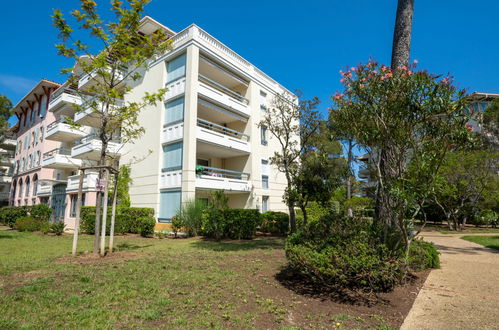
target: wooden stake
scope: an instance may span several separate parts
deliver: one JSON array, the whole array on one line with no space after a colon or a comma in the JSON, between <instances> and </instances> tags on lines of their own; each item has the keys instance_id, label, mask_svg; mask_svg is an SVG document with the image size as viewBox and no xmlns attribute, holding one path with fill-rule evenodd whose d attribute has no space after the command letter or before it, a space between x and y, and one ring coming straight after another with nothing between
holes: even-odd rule
<instances>
[{"instance_id":1,"label":"wooden stake","mask_svg":"<svg viewBox=\"0 0 499 330\"><path fill-rule=\"evenodd\" d=\"M82 202L82 197L83 181L85 173L84 169L80 171L80 173L77 202L76 211L75 225L73 239L72 256L74 257L76 256L78 240L78 236L80 223L80 219Z\"/></svg>"},{"instance_id":2,"label":"wooden stake","mask_svg":"<svg viewBox=\"0 0 499 330\"><path fill-rule=\"evenodd\" d=\"M101 256L105 256L105 250L106 228L107 212L108 196L108 182L107 184L108 176L108 170L104 168L104 191L103 204L102 219L101 224L102 222L101 233L100 248L100 252Z\"/></svg>"},{"instance_id":3,"label":"wooden stake","mask_svg":"<svg viewBox=\"0 0 499 330\"><path fill-rule=\"evenodd\" d=\"M112 253L113 251L115 225L116 208L117 198L118 178L119 174L115 172L115 177L112 206L111 224L110 233L109 249L109 253Z\"/></svg>"}]
</instances>

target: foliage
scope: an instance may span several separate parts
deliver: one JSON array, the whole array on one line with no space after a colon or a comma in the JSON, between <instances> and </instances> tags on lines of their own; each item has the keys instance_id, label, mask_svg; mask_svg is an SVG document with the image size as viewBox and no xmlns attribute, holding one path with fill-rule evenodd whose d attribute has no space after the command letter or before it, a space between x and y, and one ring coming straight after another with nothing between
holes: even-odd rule
<instances>
[{"instance_id":1,"label":"foliage","mask_svg":"<svg viewBox=\"0 0 499 330\"><path fill-rule=\"evenodd\" d=\"M51 219L52 213L52 208L45 204L38 204L31 207L29 211L30 215L36 219L37 219L45 221L49 221Z\"/></svg>"},{"instance_id":2,"label":"foliage","mask_svg":"<svg viewBox=\"0 0 499 330\"><path fill-rule=\"evenodd\" d=\"M210 198L208 206L212 208L223 210L227 209L228 207L228 196L221 190L215 190L210 192Z\"/></svg>"},{"instance_id":3,"label":"foliage","mask_svg":"<svg viewBox=\"0 0 499 330\"><path fill-rule=\"evenodd\" d=\"M180 226L177 228L183 227L186 231L189 236L196 236L201 233L202 221L202 215L205 210L207 206L205 202L199 199L194 199L183 204L180 208L175 217L176 223Z\"/></svg>"},{"instance_id":4,"label":"foliage","mask_svg":"<svg viewBox=\"0 0 499 330\"><path fill-rule=\"evenodd\" d=\"M409 250L408 263L409 268L413 271L418 271L435 268L440 268L439 252L436 249L433 243L425 241L421 239L416 239L411 242Z\"/></svg>"},{"instance_id":5,"label":"foliage","mask_svg":"<svg viewBox=\"0 0 499 330\"><path fill-rule=\"evenodd\" d=\"M178 233L182 228L182 221L176 216L175 215L172 219L172 224L171 222L172 228L172 230L174 234L174 237L177 238L178 234ZM202 217L201 220L202 222Z\"/></svg>"},{"instance_id":6,"label":"foliage","mask_svg":"<svg viewBox=\"0 0 499 330\"><path fill-rule=\"evenodd\" d=\"M343 204L344 209L352 209L354 215L359 216L360 216L364 215L365 211L366 210L371 209L374 207L372 198L367 197L353 196L349 199L345 200L344 206Z\"/></svg>"},{"instance_id":7,"label":"foliage","mask_svg":"<svg viewBox=\"0 0 499 330\"><path fill-rule=\"evenodd\" d=\"M283 212L270 211L262 214L262 220L260 228L261 231L270 233L273 235L277 235L284 236L288 234L289 230L289 215Z\"/></svg>"},{"instance_id":8,"label":"foliage","mask_svg":"<svg viewBox=\"0 0 499 330\"><path fill-rule=\"evenodd\" d=\"M142 217L138 219L138 223L140 223L139 234L144 237L149 237L153 236L154 232L154 228L156 223L156 221L154 217Z\"/></svg>"},{"instance_id":9,"label":"foliage","mask_svg":"<svg viewBox=\"0 0 499 330\"><path fill-rule=\"evenodd\" d=\"M62 221L55 221L50 224L50 232L51 232L56 235L59 236L63 234L65 227L65 223Z\"/></svg>"},{"instance_id":10,"label":"foliage","mask_svg":"<svg viewBox=\"0 0 499 330\"><path fill-rule=\"evenodd\" d=\"M41 231L43 225L48 222L38 219L36 219L30 216L24 216L17 219L16 220L14 228L19 231L31 231L29 232L37 231Z\"/></svg>"},{"instance_id":11,"label":"foliage","mask_svg":"<svg viewBox=\"0 0 499 330\"><path fill-rule=\"evenodd\" d=\"M4 95L0 95L0 142L3 142L8 132L9 126L8 120L12 114L12 104L8 97Z\"/></svg>"},{"instance_id":12,"label":"foliage","mask_svg":"<svg viewBox=\"0 0 499 330\"><path fill-rule=\"evenodd\" d=\"M495 205L499 204L499 179L495 169L499 161L499 153L493 152L489 150L473 150L471 151L452 152L447 155L438 173L437 183L433 200L441 209L448 221L449 229L454 230L459 230L463 228L469 218L472 220L480 203ZM478 217L474 220L479 221Z\"/></svg>"},{"instance_id":13,"label":"foliage","mask_svg":"<svg viewBox=\"0 0 499 330\"><path fill-rule=\"evenodd\" d=\"M289 209L291 233L296 231L295 212L294 208L296 201L295 181L300 170L300 159L311 139L319 128L320 124L320 114L316 109L320 101L316 98L309 100L297 102L295 96L289 93L277 94L272 100L271 106L267 109L259 126L268 128L267 129L278 142L281 147L279 151L275 151L273 156L270 159L271 164L276 165L279 171L285 174L287 187L286 186L285 201Z\"/></svg>"},{"instance_id":14,"label":"foliage","mask_svg":"<svg viewBox=\"0 0 499 330\"><path fill-rule=\"evenodd\" d=\"M499 146L499 99L494 99L485 110L483 114L482 120L483 130L483 134L486 143L493 147L498 148Z\"/></svg>"},{"instance_id":15,"label":"foliage","mask_svg":"<svg viewBox=\"0 0 499 330\"><path fill-rule=\"evenodd\" d=\"M118 179L117 186L117 205L124 207L130 207L131 202L130 201L129 188L133 181L130 175L131 173L131 167L127 165L122 165L119 169ZM110 184L109 196L114 196L114 184Z\"/></svg>"},{"instance_id":16,"label":"foliage","mask_svg":"<svg viewBox=\"0 0 499 330\"><path fill-rule=\"evenodd\" d=\"M483 226L488 226L493 225L491 226L496 227L498 222L499 214L495 212L492 210L482 210L484 211L477 212L472 218L472 224L473 224L478 227Z\"/></svg>"},{"instance_id":17,"label":"foliage","mask_svg":"<svg viewBox=\"0 0 499 330\"><path fill-rule=\"evenodd\" d=\"M470 134L465 125L469 118L466 110L468 102L464 91L457 89L452 83L451 77L442 78L424 71L416 71L416 64L392 68L370 61L341 73L344 91L333 96L334 105L329 117L331 130L347 134L357 142L360 148L367 150L372 160L372 171L378 184L376 221L383 225L383 242L394 242L388 249L395 251L402 245L408 248L410 238L407 229L406 219L409 211L417 214L421 206L431 193L437 171L447 152L456 148L464 146L470 141Z\"/></svg>"},{"instance_id":18,"label":"foliage","mask_svg":"<svg viewBox=\"0 0 499 330\"><path fill-rule=\"evenodd\" d=\"M122 234L129 233L140 234L142 223L138 220L141 218L154 216L154 209L149 208L121 207L117 209L117 213L115 219L115 234ZM82 232L89 234L94 234L95 224L95 219L96 207L92 206L85 206L81 208L81 220L80 227ZM109 208L106 223L106 233L110 233L111 219L111 211Z\"/></svg>"},{"instance_id":19,"label":"foliage","mask_svg":"<svg viewBox=\"0 0 499 330\"><path fill-rule=\"evenodd\" d=\"M208 208L203 214L202 219L202 231L204 236L214 238L218 240L222 238L241 239L250 239L255 235L257 225L261 223L261 215L259 211L255 209L224 209L226 210L212 208Z\"/></svg>"},{"instance_id":20,"label":"foliage","mask_svg":"<svg viewBox=\"0 0 499 330\"><path fill-rule=\"evenodd\" d=\"M378 227L368 222L353 218L330 215L308 224L304 230L290 236L287 241L285 248L290 267L312 282L324 287L341 288L345 287L354 288L366 288L378 291L389 290L402 279L402 262L390 254L387 248L379 239L379 231Z\"/></svg>"},{"instance_id":21,"label":"foliage","mask_svg":"<svg viewBox=\"0 0 499 330\"><path fill-rule=\"evenodd\" d=\"M29 212L29 207L27 206L22 206L18 207L14 206L7 206L0 208L0 222L10 227L11 228L13 228L18 218L28 216Z\"/></svg>"}]
</instances>

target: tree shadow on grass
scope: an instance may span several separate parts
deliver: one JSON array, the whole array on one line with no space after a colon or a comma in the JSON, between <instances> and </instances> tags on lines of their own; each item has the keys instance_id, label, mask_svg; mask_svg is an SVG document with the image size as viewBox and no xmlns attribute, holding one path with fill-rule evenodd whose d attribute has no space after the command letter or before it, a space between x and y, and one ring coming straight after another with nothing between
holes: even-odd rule
<instances>
[{"instance_id":1,"label":"tree shadow on grass","mask_svg":"<svg viewBox=\"0 0 499 330\"><path fill-rule=\"evenodd\" d=\"M342 304L371 307L381 304L385 305L390 302L386 299L373 292L367 292L360 290L356 290L344 287L342 288L334 288L314 283L288 266L284 266L274 277L282 286L300 295L324 301L331 301Z\"/></svg>"},{"instance_id":2,"label":"tree shadow on grass","mask_svg":"<svg viewBox=\"0 0 499 330\"><path fill-rule=\"evenodd\" d=\"M216 241L212 239L203 238L203 239L196 241L192 242L191 245L197 248L210 250L215 251L240 251L259 250L280 249L284 249L284 240L281 238L260 238L252 240L228 240Z\"/></svg>"},{"instance_id":3,"label":"tree shadow on grass","mask_svg":"<svg viewBox=\"0 0 499 330\"><path fill-rule=\"evenodd\" d=\"M4 232L0 231L0 239L13 239L14 237L14 236L8 233L7 234Z\"/></svg>"},{"instance_id":4,"label":"tree shadow on grass","mask_svg":"<svg viewBox=\"0 0 499 330\"><path fill-rule=\"evenodd\" d=\"M133 244L126 242L124 242L117 245L116 248L117 251L125 251L136 250L153 246L152 244L144 245L139 245Z\"/></svg>"}]
</instances>

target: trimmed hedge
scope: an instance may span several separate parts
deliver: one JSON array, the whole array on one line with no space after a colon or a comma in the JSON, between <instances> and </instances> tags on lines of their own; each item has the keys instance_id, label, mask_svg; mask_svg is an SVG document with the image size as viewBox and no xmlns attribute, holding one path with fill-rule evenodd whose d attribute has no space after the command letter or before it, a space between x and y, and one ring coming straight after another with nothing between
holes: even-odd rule
<instances>
[{"instance_id":1,"label":"trimmed hedge","mask_svg":"<svg viewBox=\"0 0 499 330\"><path fill-rule=\"evenodd\" d=\"M40 220L30 216L25 216L18 218L15 223L14 228L19 231L26 231L30 232L39 231L44 231L42 232L48 231L49 226L50 226L48 221Z\"/></svg>"},{"instance_id":2,"label":"trimmed hedge","mask_svg":"<svg viewBox=\"0 0 499 330\"><path fill-rule=\"evenodd\" d=\"M287 213L281 212L270 211L262 214L262 222L260 227L260 231L270 233L273 235L277 235L284 236L288 234L289 230L289 216Z\"/></svg>"},{"instance_id":3,"label":"trimmed hedge","mask_svg":"<svg viewBox=\"0 0 499 330\"><path fill-rule=\"evenodd\" d=\"M14 228L17 219L23 217L30 216L36 219L43 221L49 221L51 217L52 213L52 209L48 205L42 204L38 204L33 206L7 206L0 208L0 223L8 226Z\"/></svg>"},{"instance_id":4,"label":"trimmed hedge","mask_svg":"<svg viewBox=\"0 0 499 330\"><path fill-rule=\"evenodd\" d=\"M261 222L261 215L259 211L255 209L227 209L223 210L215 209L208 209L203 213L202 220L202 231L203 235L209 237L217 239L225 238L238 239L251 239L256 233L256 228Z\"/></svg>"},{"instance_id":5,"label":"trimmed hedge","mask_svg":"<svg viewBox=\"0 0 499 330\"><path fill-rule=\"evenodd\" d=\"M149 208L118 207L115 219L115 234L119 234L132 233L141 234L142 231L149 233L150 231L150 221L146 222L141 221L141 219L146 218L153 219L155 225L154 214L154 209ZM92 206L86 206L81 208L81 230L88 234L95 234L95 217L96 207ZM111 225L111 211L109 207L106 222L106 233L109 234ZM154 232L154 224L152 227L152 232Z\"/></svg>"},{"instance_id":6,"label":"trimmed hedge","mask_svg":"<svg viewBox=\"0 0 499 330\"><path fill-rule=\"evenodd\" d=\"M144 237L149 237L154 235L154 229L156 221L154 217L150 217L146 216L148 217L142 217L138 219L139 224L140 222L139 234Z\"/></svg>"}]
</instances>

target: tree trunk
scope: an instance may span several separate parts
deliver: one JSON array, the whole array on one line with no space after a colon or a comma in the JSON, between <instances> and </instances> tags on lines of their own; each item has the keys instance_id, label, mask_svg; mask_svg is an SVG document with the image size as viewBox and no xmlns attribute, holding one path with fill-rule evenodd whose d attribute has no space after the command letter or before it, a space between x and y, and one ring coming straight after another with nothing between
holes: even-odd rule
<instances>
[{"instance_id":1,"label":"tree trunk","mask_svg":"<svg viewBox=\"0 0 499 330\"><path fill-rule=\"evenodd\" d=\"M114 252L113 251L114 239L115 225L116 209L118 189L118 174L115 174L115 178L113 196L112 205L111 226L110 231L109 252L110 253ZM176 234L175 232L175 236L176 238Z\"/></svg>"},{"instance_id":2,"label":"tree trunk","mask_svg":"<svg viewBox=\"0 0 499 330\"><path fill-rule=\"evenodd\" d=\"M352 198L352 175L351 171L353 159L353 143L352 139L348 139L348 151L347 160L348 172L348 176L346 184L346 199L349 200ZM353 217L353 211L351 207L350 206L347 210L347 216L349 217Z\"/></svg>"},{"instance_id":3,"label":"tree trunk","mask_svg":"<svg viewBox=\"0 0 499 330\"><path fill-rule=\"evenodd\" d=\"M105 169L104 172L104 187L103 185L104 190L102 218L101 236L100 245L100 254L101 256L105 256L105 250L106 228L107 215L108 197L108 173L109 173L108 169Z\"/></svg>"},{"instance_id":4,"label":"tree trunk","mask_svg":"<svg viewBox=\"0 0 499 330\"><path fill-rule=\"evenodd\" d=\"M292 205L288 205L289 214L290 222L290 231L291 233L295 233L296 231L296 220L294 206Z\"/></svg>"},{"instance_id":5,"label":"tree trunk","mask_svg":"<svg viewBox=\"0 0 499 330\"><path fill-rule=\"evenodd\" d=\"M82 202L82 197L83 193L82 193L84 174L85 176L85 170L81 170L80 174L78 190L77 203L76 210L75 225L73 239L72 256L75 257L76 255L77 250L78 238L80 223L81 210Z\"/></svg>"},{"instance_id":6,"label":"tree trunk","mask_svg":"<svg viewBox=\"0 0 499 330\"><path fill-rule=\"evenodd\" d=\"M307 224L308 220L308 216L306 208L306 206L302 204L301 206L300 204L300 208L302 212L303 216L303 226L305 226Z\"/></svg>"},{"instance_id":7,"label":"tree trunk","mask_svg":"<svg viewBox=\"0 0 499 330\"><path fill-rule=\"evenodd\" d=\"M94 244L94 248L93 253L95 254L99 254L100 236L100 225L101 207L103 203L102 196L102 192L97 192L96 205L95 228ZM98 164L101 166L105 166L106 164L106 154L108 142L103 131L100 136L101 140L101 145L102 147L99 162ZM101 181L104 177L104 172L105 170L101 167L99 170L99 175L98 177ZM103 123L104 128L105 130L105 126ZM104 234L105 236L105 231Z\"/></svg>"},{"instance_id":8,"label":"tree trunk","mask_svg":"<svg viewBox=\"0 0 499 330\"><path fill-rule=\"evenodd\" d=\"M398 2L394 32L392 54L391 65L392 69L408 64L410 56L411 37L412 29L412 24L414 9L414 0L398 0Z\"/></svg>"}]
</instances>

